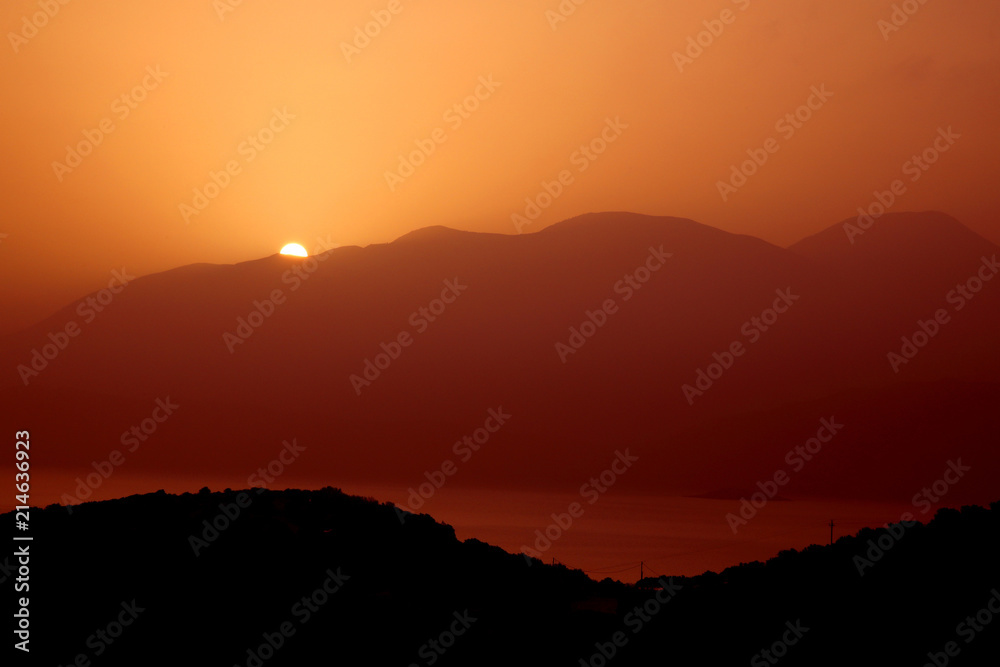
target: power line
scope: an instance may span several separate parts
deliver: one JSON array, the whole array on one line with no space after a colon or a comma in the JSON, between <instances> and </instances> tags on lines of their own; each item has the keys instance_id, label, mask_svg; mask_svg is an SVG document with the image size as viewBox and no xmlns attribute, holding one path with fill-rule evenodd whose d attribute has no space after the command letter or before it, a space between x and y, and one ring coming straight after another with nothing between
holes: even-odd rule
<instances>
[{"instance_id":1,"label":"power line","mask_svg":"<svg viewBox=\"0 0 1000 667\"><path fill-rule=\"evenodd\" d=\"M625 563L592 570L581 570L584 572L590 574L613 574L633 570L642 567L642 562L630 564ZM620 569L614 569L616 568L622 568Z\"/></svg>"},{"instance_id":2,"label":"power line","mask_svg":"<svg viewBox=\"0 0 1000 667\"><path fill-rule=\"evenodd\" d=\"M663 576L647 565L648 561L644 561L617 564L589 570L580 570L587 574L615 574L640 569L640 580L644 578L644 570L648 570L659 578ZM679 557L732 547L731 542L715 546L675 552L667 554L661 554L654 556L655 560L671 561ZM867 522L851 521L842 521L837 524L831 519L829 524L831 536L829 543L833 544L833 529L835 525L847 524L863 524ZM802 532L797 528L768 536L766 539L772 539ZM756 538L751 542L760 542L763 538Z\"/></svg>"}]
</instances>

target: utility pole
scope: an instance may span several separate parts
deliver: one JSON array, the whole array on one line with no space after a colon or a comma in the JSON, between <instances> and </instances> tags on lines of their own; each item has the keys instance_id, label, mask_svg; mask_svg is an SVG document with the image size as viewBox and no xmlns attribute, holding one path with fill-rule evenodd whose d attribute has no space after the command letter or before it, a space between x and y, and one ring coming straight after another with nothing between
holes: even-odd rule
<instances>
[{"instance_id":1,"label":"utility pole","mask_svg":"<svg viewBox=\"0 0 1000 667\"><path fill-rule=\"evenodd\" d=\"M831 518L830 524L829 522L830 532L830 544L832 547L833 541L833 534L834 522Z\"/></svg>"},{"instance_id":2,"label":"utility pole","mask_svg":"<svg viewBox=\"0 0 1000 667\"><path fill-rule=\"evenodd\" d=\"M640 580L641 582L644 578L644 561L640 561Z\"/></svg>"}]
</instances>

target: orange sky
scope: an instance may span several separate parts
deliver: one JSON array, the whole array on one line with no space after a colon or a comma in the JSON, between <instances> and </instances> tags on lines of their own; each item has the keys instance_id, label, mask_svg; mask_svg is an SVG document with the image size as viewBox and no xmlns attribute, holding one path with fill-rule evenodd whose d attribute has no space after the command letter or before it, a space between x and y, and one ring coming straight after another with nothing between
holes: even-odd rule
<instances>
[{"instance_id":1,"label":"orange sky","mask_svg":"<svg viewBox=\"0 0 1000 667\"><path fill-rule=\"evenodd\" d=\"M243 0L174 0L170 3L10 0L0 10L6 44L0 50L6 103L0 106L0 203L1 331L25 325L108 281L114 268L140 275L194 262L228 263L269 255L291 240L313 249L321 237L340 245L384 242L431 223L489 232L516 233L511 216L567 169L564 191L525 232L589 210L623 210L679 216L786 245L853 214L899 177L908 187L892 210L942 209L993 240L1000 241L995 178L1000 169L997 109L1000 102L1000 5L986 0L952 3L930 0L892 33L877 25L892 15L894 2L877 0L853 6L807 0L672 2L657 0L590 0L552 27L559 0L510 0L503 2L372 0L343 2ZM717 183L773 137L779 149L725 202ZM914 183L903 166L948 126L962 136ZM700 55L679 69L674 54L720 15L729 21ZM775 124L810 98L810 87L823 85L832 93L793 134ZM436 148L411 175L389 186L386 176L419 141ZM234 175L202 212L184 216L199 189L229 165ZM365 47L345 55L344 46L376 11L391 19ZM102 126L112 130L72 169L58 167L68 151ZM605 131L608 118L628 126L604 133L614 141L592 162L575 152ZM448 111L478 91L474 112ZM50 19L39 13L50 4L59 10ZM254 148L249 135L272 141Z\"/></svg>"}]
</instances>

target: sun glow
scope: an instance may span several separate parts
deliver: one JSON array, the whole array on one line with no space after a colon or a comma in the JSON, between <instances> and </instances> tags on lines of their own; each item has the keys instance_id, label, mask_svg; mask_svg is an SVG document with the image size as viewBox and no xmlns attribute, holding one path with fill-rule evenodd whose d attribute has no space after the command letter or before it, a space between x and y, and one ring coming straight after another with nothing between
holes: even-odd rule
<instances>
[{"instance_id":1,"label":"sun glow","mask_svg":"<svg viewBox=\"0 0 1000 667\"><path fill-rule=\"evenodd\" d=\"M281 249L280 254L285 255L290 255L302 257L307 257L308 253L303 246L299 244L292 243L286 245Z\"/></svg>"}]
</instances>

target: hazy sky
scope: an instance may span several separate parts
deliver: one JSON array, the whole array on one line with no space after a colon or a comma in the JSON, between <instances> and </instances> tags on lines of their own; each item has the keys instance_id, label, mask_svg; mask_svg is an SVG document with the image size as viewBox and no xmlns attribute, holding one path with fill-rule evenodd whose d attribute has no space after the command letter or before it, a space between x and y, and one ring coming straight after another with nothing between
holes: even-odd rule
<instances>
[{"instance_id":1,"label":"hazy sky","mask_svg":"<svg viewBox=\"0 0 1000 667\"><path fill-rule=\"evenodd\" d=\"M0 110L2 168L0 242L2 330L27 324L108 281L116 268L140 275L194 262L231 263L271 254L292 240L314 249L320 237L341 245L386 242L418 227L438 224L479 231L517 233L511 218L563 173L562 192L524 232L588 211L621 210L686 217L785 246L851 215L900 178L907 186L891 210L942 209L993 240L1000 240L997 190L1000 41L995 0L901 2L916 13L892 25L893 2L605 0L505 0L501 2L378 0L242 0L174 0L164 3L94 0L9 0L0 10L6 45L0 48L5 101ZM719 187L749 152L768 160L724 199ZM933 166L906 165L950 126L953 135ZM400 169L400 156L420 149L430 152L412 172ZM809 101L805 122L781 120ZM602 154L579 152L593 141ZM358 38L367 25L373 37Z\"/></svg>"}]
</instances>

